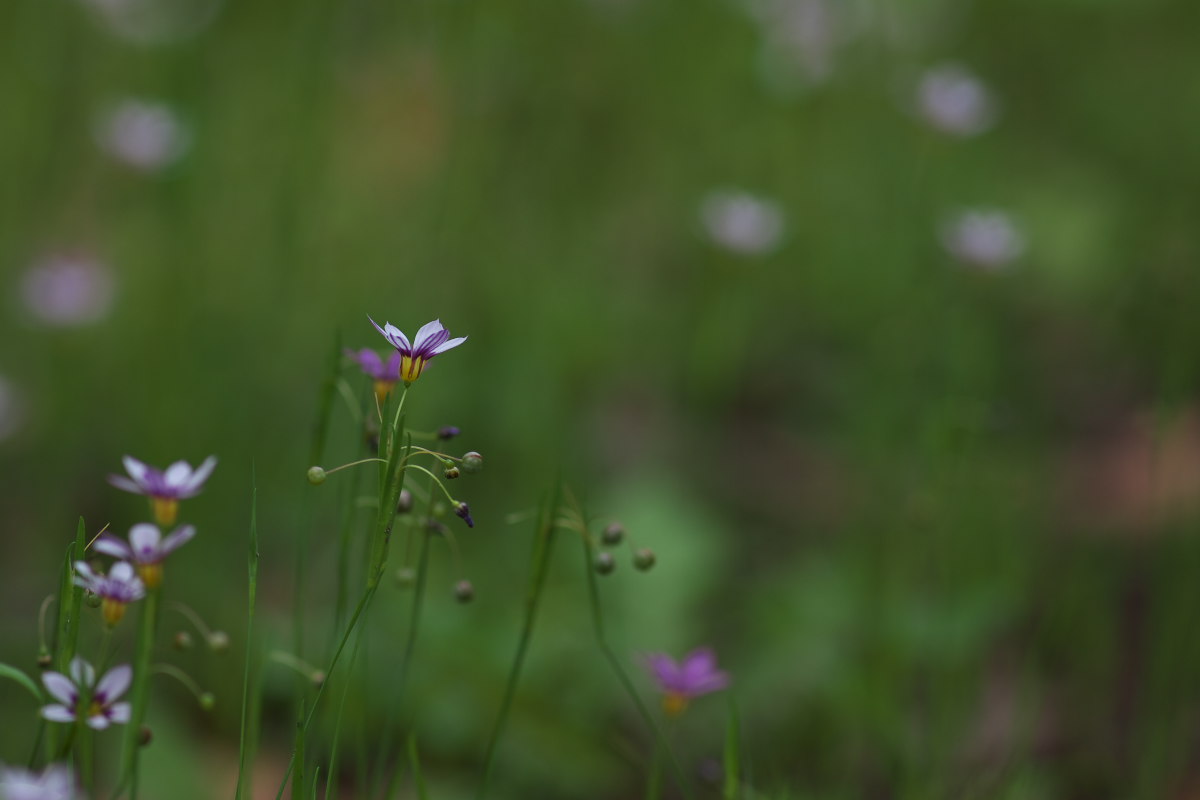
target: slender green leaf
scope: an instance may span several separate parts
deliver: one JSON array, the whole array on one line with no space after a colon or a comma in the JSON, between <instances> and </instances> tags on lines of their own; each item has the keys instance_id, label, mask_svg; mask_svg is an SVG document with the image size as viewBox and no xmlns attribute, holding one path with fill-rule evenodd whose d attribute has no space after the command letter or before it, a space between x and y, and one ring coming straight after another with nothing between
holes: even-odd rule
<instances>
[{"instance_id":1,"label":"slender green leaf","mask_svg":"<svg viewBox=\"0 0 1200 800\"><path fill-rule=\"evenodd\" d=\"M39 703L43 700L42 693L35 682L22 671L5 663L0 663L0 678L8 678L26 688Z\"/></svg>"},{"instance_id":2,"label":"slender green leaf","mask_svg":"<svg viewBox=\"0 0 1200 800\"><path fill-rule=\"evenodd\" d=\"M407 747L410 765L413 775L414 784L419 800L428 800L428 795L420 765L417 743L415 735L410 733L407 742Z\"/></svg>"},{"instance_id":3,"label":"slender green leaf","mask_svg":"<svg viewBox=\"0 0 1200 800\"><path fill-rule=\"evenodd\" d=\"M729 705L729 715L726 731L726 738L724 752L724 781L723 796L724 800L737 800L740 792L740 742L739 717L736 702L731 691L728 695Z\"/></svg>"},{"instance_id":4,"label":"slender green leaf","mask_svg":"<svg viewBox=\"0 0 1200 800\"><path fill-rule=\"evenodd\" d=\"M250 691L252 667L255 649L253 635L258 570L260 557L258 543L256 515L257 495L255 475L252 465L252 489L248 557L248 609L245 645L246 650L244 667L242 705L239 750L239 770L235 798L240 800L250 779L250 765L252 761L249 755L253 748L252 738L250 732L251 706L257 707L257 701L252 703ZM261 683L256 681L255 701L259 699L257 695L261 693Z\"/></svg>"}]
</instances>

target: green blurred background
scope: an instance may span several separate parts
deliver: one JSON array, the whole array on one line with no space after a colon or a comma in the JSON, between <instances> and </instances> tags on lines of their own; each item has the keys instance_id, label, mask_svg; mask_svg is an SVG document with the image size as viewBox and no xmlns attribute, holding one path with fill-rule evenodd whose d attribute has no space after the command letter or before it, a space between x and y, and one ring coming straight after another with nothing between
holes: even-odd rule
<instances>
[{"instance_id":1,"label":"green blurred background","mask_svg":"<svg viewBox=\"0 0 1200 800\"><path fill-rule=\"evenodd\" d=\"M255 474L263 560L260 600L265 648L291 648L295 548L307 547L305 657L323 662L332 633L333 559L347 472L315 490L304 482L319 391L335 342L385 349L365 315L412 330L436 316L468 344L438 359L408 397L413 425L462 427L454 448L482 450L488 469L457 484L479 525L455 528L476 602L455 604L450 552L439 548L405 721L417 730L435 798L469 797L517 637L531 528L505 518L533 507L560 470L600 522L619 518L659 565L636 574L624 549L603 588L614 645L637 671L636 653L713 645L733 677L754 798L1190 798L1200 794L1199 516L1200 256L1198 5L1188 0L557 0L294 0L18 0L0 9L0 270L0 464L4 535L0 659L34 671L38 613L79 515L123 532L146 515L142 501L105 485L126 452L155 464L221 458L204 494L184 507L201 534L170 563L170 591L234 637L230 654L170 654L219 697L207 715L175 684L155 686L147 797L231 797L244 647L246 533ZM496 771L496 798L639 797L649 738L591 640L581 559L569 542L559 548L545 606ZM378 595L360 683L350 695L344 797L355 797L355 753L378 736L409 597L391 584ZM714 781L725 734L726 698L701 698L672 732L687 771ZM295 681L268 668L259 774L270 797L289 755ZM36 710L14 684L0 684L0 761L23 761ZM359 431L337 404L326 467L359 453Z\"/></svg>"}]
</instances>

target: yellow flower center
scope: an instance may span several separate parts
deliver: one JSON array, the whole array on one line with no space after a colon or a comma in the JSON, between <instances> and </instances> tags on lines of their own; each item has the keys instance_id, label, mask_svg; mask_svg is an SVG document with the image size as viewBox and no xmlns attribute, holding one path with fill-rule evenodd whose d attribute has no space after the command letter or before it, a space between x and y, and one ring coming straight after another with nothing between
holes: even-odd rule
<instances>
[{"instance_id":1,"label":"yellow flower center","mask_svg":"<svg viewBox=\"0 0 1200 800\"><path fill-rule=\"evenodd\" d=\"M115 627L124 616L126 609L126 604L117 600L110 598L103 598L101 606L102 614L106 623L110 627Z\"/></svg>"},{"instance_id":2,"label":"yellow flower center","mask_svg":"<svg viewBox=\"0 0 1200 800\"><path fill-rule=\"evenodd\" d=\"M387 380L376 380L374 383L374 391L377 402L380 408L383 408L386 404L387 399L396 382Z\"/></svg>"},{"instance_id":3,"label":"yellow flower center","mask_svg":"<svg viewBox=\"0 0 1200 800\"><path fill-rule=\"evenodd\" d=\"M415 381L420 375L427 360L423 358L414 358L410 356L402 356L400 371L401 378L406 384Z\"/></svg>"},{"instance_id":4,"label":"yellow flower center","mask_svg":"<svg viewBox=\"0 0 1200 800\"><path fill-rule=\"evenodd\" d=\"M93 700L89 705L87 716L89 719L93 717L103 715L103 710L104 708L102 704Z\"/></svg>"},{"instance_id":5,"label":"yellow flower center","mask_svg":"<svg viewBox=\"0 0 1200 800\"><path fill-rule=\"evenodd\" d=\"M662 705L665 713L669 716L673 717L682 713L687 707L689 701L687 696L676 692L667 692L662 699Z\"/></svg>"},{"instance_id":6,"label":"yellow flower center","mask_svg":"<svg viewBox=\"0 0 1200 800\"><path fill-rule=\"evenodd\" d=\"M154 563L152 564L139 564L137 567L138 576L141 578L147 589L155 589L161 584L163 576L163 567L161 563Z\"/></svg>"},{"instance_id":7,"label":"yellow flower center","mask_svg":"<svg viewBox=\"0 0 1200 800\"><path fill-rule=\"evenodd\" d=\"M153 515L158 524L162 526L169 526L174 524L177 518L179 503L177 499L173 498L151 497L151 504Z\"/></svg>"}]
</instances>

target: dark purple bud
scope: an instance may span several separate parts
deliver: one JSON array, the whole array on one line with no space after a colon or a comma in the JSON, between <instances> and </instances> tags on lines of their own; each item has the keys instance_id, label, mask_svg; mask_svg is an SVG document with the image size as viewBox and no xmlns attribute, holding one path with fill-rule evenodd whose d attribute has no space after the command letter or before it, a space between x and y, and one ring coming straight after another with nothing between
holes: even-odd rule
<instances>
[{"instance_id":1,"label":"dark purple bud","mask_svg":"<svg viewBox=\"0 0 1200 800\"><path fill-rule=\"evenodd\" d=\"M624 527L618 522L613 522L604 528L602 535L602 540L605 545L614 546L620 543L624 537L625 531Z\"/></svg>"},{"instance_id":2,"label":"dark purple bud","mask_svg":"<svg viewBox=\"0 0 1200 800\"><path fill-rule=\"evenodd\" d=\"M442 440L449 440L461 434L460 428L453 426L443 426L438 431L438 438Z\"/></svg>"},{"instance_id":3,"label":"dark purple bud","mask_svg":"<svg viewBox=\"0 0 1200 800\"><path fill-rule=\"evenodd\" d=\"M594 561L594 568L596 572L602 575L607 575L613 572L616 566L615 560L611 553L607 552L600 552L596 557Z\"/></svg>"},{"instance_id":4,"label":"dark purple bud","mask_svg":"<svg viewBox=\"0 0 1200 800\"><path fill-rule=\"evenodd\" d=\"M470 529L474 527L474 523L468 504L464 502L459 502L455 508L455 514L464 520Z\"/></svg>"},{"instance_id":5,"label":"dark purple bud","mask_svg":"<svg viewBox=\"0 0 1200 800\"><path fill-rule=\"evenodd\" d=\"M460 580L454 587L455 598L461 603L468 603L473 599L474 595L473 585L468 580Z\"/></svg>"}]
</instances>

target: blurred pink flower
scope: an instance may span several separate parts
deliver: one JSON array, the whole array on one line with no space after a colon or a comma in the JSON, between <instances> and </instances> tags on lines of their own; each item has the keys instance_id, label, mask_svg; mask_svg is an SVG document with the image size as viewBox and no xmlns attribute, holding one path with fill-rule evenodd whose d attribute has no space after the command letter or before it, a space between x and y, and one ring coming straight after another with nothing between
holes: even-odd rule
<instances>
[{"instance_id":1,"label":"blurred pink flower","mask_svg":"<svg viewBox=\"0 0 1200 800\"><path fill-rule=\"evenodd\" d=\"M97 322L108 316L115 296L114 279L109 269L97 261L86 256L52 256L36 264L25 273L21 288L21 297L29 310L40 322L57 326L79 326Z\"/></svg>"}]
</instances>

